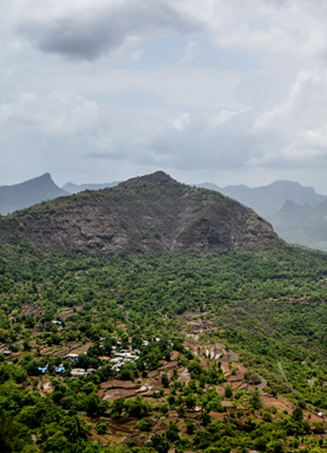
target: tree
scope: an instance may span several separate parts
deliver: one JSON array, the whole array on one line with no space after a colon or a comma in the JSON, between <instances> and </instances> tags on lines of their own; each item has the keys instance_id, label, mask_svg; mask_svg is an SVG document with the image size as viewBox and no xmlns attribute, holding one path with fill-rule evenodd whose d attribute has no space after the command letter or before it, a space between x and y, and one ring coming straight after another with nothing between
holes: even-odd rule
<instances>
[{"instance_id":1,"label":"tree","mask_svg":"<svg viewBox=\"0 0 327 453\"><path fill-rule=\"evenodd\" d=\"M113 418L120 418L124 409L125 405L125 401L124 398L117 398L112 404L110 414Z\"/></svg>"},{"instance_id":2,"label":"tree","mask_svg":"<svg viewBox=\"0 0 327 453\"><path fill-rule=\"evenodd\" d=\"M169 379L167 374L165 372L161 377L161 381L162 385L164 388L168 388L169 386Z\"/></svg>"},{"instance_id":3,"label":"tree","mask_svg":"<svg viewBox=\"0 0 327 453\"><path fill-rule=\"evenodd\" d=\"M293 410L292 415L292 419L296 422L301 422L303 419L303 410L299 407L297 407Z\"/></svg>"},{"instance_id":4,"label":"tree","mask_svg":"<svg viewBox=\"0 0 327 453\"><path fill-rule=\"evenodd\" d=\"M143 418L143 419L138 422L137 422L136 426L141 430L139 431L150 431L152 426L152 425L151 421L147 418Z\"/></svg>"},{"instance_id":5,"label":"tree","mask_svg":"<svg viewBox=\"0 0 327 453\"><path fill-rule=\"evenodd\" d=\"M231 386L231 385L228 384L225 388L225 392L224 393L226 398L232 398L233 394L233 390Z\"/></svg>"},{"instance_id":6,"label":"tree","mask_svg":"<svg viewBox=\"0 0 327 453\"><path fill-rule=\"evenodd\" d=\"M185 396L185 402L186 406L188 409L193 410L195 408L196 404L196 399L194 395L192 394Z\"/></svg>"},{"instance_id":7,"label":"tree","mask_svg":"<svg viewBox=\"0 0 327 453\"><path fill-rule=\"evenodd\" d=\"M166 433L166 437L169 442L174 442L179 439L179 429L176 423L170 421L170 423L168 431Z\"/></svg>"},{"instance_id":8,"label":"tree","mask_svg":"<svg viewBox=\"0 0 327 453\"><path fill-rule=\"evenodd\" d=\"M24 431L22 426L8 414L4 412L0 413L0 453L16 453L21 451L25 443L29 440Z\"/></svg>"},{"instance_id":9,"label":"tree","mask_svg":"<svg viewBox=\"0 0 327 453\"><path fill-rule=\"evenodd\" d=\"M260 391L256 390L255 391L250 399L250 405L256 410L258 410L262 408L263 407L259 392Z\"/></svg>"}]
</instances>

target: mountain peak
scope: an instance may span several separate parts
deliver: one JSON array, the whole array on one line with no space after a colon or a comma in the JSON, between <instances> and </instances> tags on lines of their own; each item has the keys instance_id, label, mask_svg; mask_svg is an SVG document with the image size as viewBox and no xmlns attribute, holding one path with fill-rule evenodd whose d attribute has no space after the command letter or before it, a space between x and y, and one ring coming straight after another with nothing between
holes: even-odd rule
<instances>
[{"instance_id":1,"label":"mountain peak","mask_svg":"<svg viewBox=\"0 0 327 453\"><path fill-rule=\"evenodd\" d=\"M149 174L130 179L131 180L129 180L125 182L136 181L148 181L153 183L160 184L170 182L181 184L172 178L171 176L164 172L160 170L156 171L156 172Z\"/></svg>"},{"instance_id":2,"label":"mountain peak","mask_svg":"<svg viewBox=\"0 0 327 453\"><path fill-rule=\"evenodd\" d=\"M19 209L22 209L44 201L66 195L67 193L56 185L52 179L50 173L45 173L40 176L36 177L25 182L10 186L4 186L0 187L0 214L5 215Z\"/></svg>"},{"instance_id":3,"label":"mountain peak","mask_svg":"<svg viewBox=\"0 0 327 453\"><path fill-rule=\"evenodd\" d=\"M17 216L13 215L8 220L8 227L4 219L0 223L0 238L8 238L8 234L22 235L26 240L45 250L66 250L105 254L112 253L146 253L191 250L201 252L232 250L254 250L279 242L278 238L271 226L250 209L216 192L188 186L176 181L164 172L159 171L152 174L131 179L116 186L99 191L83 192L73 197L65 197L37 206L37 218L34 214L35 207Z\"/></svg>"}]
</instances>

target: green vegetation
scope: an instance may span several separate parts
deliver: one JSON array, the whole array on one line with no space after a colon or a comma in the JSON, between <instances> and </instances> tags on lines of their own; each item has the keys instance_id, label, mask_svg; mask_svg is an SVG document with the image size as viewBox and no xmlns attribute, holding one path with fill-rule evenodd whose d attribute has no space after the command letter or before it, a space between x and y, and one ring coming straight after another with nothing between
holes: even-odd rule
<instances>
[{"instance_id":1,"label":"green vegetation","mask_svg":"<svg viewBox=\"0 0 327 453\"><path fill-rule=\"evenodd\" d=\"M3 246L0 261L0 410L0 453L87 452L166 452L173 447L178 451L220 452L257 450L270 452L297 451L302 444L302 451L320 452L326 448L324 420L315 416L319 410L327 410L327 280L327 255L284 246L260 252L231 252L202 255L195 253L161 253L144 256L91 257L77 254L44 253L19 241ZM114 397L110 386L118 385L122 396ZM205 353L211 347L224 353ZM69 354L75 351L77 356L69 361Z\"/></svg>"}]
</instances>

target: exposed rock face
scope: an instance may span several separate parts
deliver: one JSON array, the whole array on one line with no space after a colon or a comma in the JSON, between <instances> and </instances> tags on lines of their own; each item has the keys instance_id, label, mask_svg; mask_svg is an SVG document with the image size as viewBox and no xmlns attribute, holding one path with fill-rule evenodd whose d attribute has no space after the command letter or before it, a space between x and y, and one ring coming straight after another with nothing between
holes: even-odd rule
<instances>
[{"instance_id":1,"label":"exposed rock face","mask_svg":"<svg viewBox=\"0 0 327 453\"><path fill-rule=\"evenodd\" d=\"M219 250L254 250L280 242L270 225L252 210L216 192L183 185L162 172L157 172L151 175L135 178L120 184L116 187L94 192L85 192L44 203L2 219L0 223L0 240L8 240L11 235L21 236L40 248L47 250L71 250L92 253L150 253L158 251L174 251L191 250L203 252Z\"/></svg>"}]
</instances>

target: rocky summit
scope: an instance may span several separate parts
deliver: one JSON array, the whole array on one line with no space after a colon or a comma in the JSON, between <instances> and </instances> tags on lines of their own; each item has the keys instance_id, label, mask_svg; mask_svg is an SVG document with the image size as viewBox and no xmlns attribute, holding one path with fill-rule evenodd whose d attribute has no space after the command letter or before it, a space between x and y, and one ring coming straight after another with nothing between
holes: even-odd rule
<instances>
[{"instance_id":1,"label":"rocky summit","mask_svg":"<svg viewBox=\"0 0 327 453\"><path fill-rule=\"evenodd\" d=\"M190 250L202 252L233 250L255 250L276 244L280 241L270 224L265 221L252 210L231 199L211 190L192 187L179 183L163 172L157 172L150 175L131 179L115 187L97 191L88 191L51 200L2 218L0 222L0 238L2 242L20 238L44 250L74 251L103 254L128 252L133 254L163 251L181 251Z\"/></svg>"}]
</instances>

